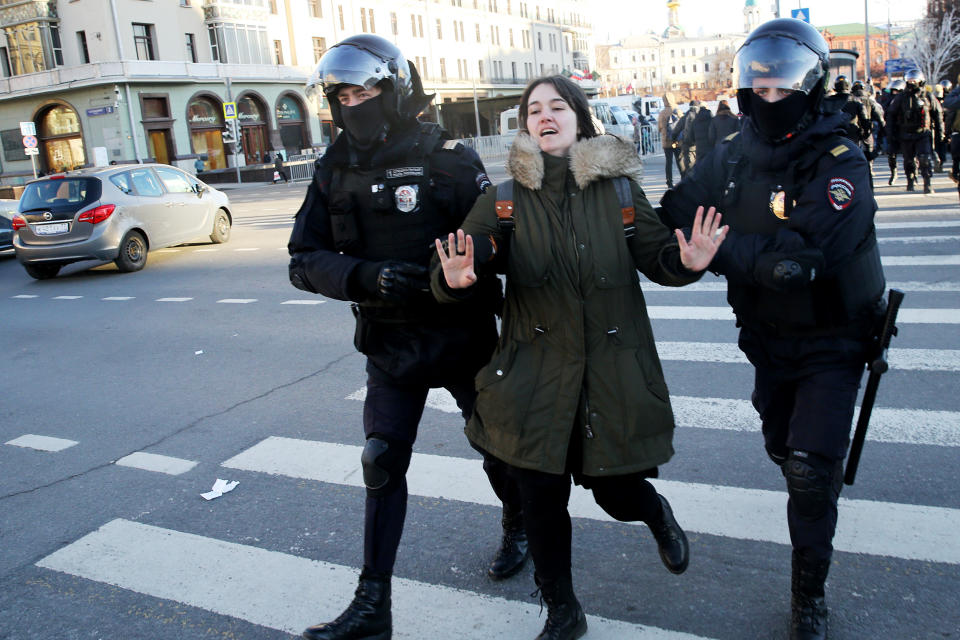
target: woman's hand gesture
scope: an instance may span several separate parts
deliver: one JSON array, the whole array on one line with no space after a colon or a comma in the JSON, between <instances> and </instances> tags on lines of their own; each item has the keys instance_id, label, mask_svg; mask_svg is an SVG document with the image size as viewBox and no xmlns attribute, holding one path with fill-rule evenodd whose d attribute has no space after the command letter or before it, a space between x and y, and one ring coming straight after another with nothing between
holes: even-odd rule
<instances>
[{"instance_id":1,"label":"woman's hand gesture","mask_svg":"<svg viewBox=\"0 0 960 640\"><path fill-rule=\"evenodd\" d=\"M455 237L453 233L448 234L447 249L443 248L443 243L438 239L434 240L447 285L452 289L462 289L473 285L477 279L474 269L474 244L471 236L465 234L462 229L458 229Z\"/></svg>"},{"instance_id":2,"label":"woman's hand gesture","mask_svg":"<svg viewBox=\"0 0 960 640\"><path fill-rule=\"evenodd\" d=\"M701 271L707 268L727 234L729 226L718 227L722 216L712 206L707 210L706 219L703 215L704 209L701 205L697 210L689 242L685 238L683 232L679 229L675 230L680 250L682 264L690 271Z\"/></svg>"}]
</instances>

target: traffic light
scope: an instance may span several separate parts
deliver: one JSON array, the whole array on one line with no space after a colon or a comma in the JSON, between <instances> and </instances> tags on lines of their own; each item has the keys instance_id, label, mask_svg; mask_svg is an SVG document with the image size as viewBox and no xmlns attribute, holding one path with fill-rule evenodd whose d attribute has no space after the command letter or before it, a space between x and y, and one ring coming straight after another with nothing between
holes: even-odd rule
<instances>
[{"instance_id":1,"label":"traffic light","mask_svg":"<svg viewBox=\"0 0 960 640\"><path fill-rule=\"evenodd\" d=\"M235 132L232 123L228 123L222 133L223 144L232 144L236 142Z\"/></svg>"}]
</instances>

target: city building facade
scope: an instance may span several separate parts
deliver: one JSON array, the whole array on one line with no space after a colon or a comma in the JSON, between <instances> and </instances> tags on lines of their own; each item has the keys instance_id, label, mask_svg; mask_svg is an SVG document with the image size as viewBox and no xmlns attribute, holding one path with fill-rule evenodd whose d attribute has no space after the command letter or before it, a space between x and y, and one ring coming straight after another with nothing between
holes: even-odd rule
<instances>
[{"instance_id":1,"label":"city building facade","mask_svg":"<svg viewBox=\"0 0 960 640\"><path fill-rule=\"evenodd\" d=\"M34 168L24 150L20 122L34 122L38 140L37 169L49 172L97 164L157 161L191 169L199 156L206 171L259 163L279 151L286 157L326 146L337 134L324 99L308 100L302 92L306 81L325 49L355 33L374 33L395 42L422 74L426 91L437 95L427 115L461 135L495 133L498 112L515 103L528 79L550 73L567 73L591 67L592 33L584 0L520 1L512 0L0 0L0 141L0 181L10 184L32 178ZM225 103L234 103L242 143L234 158L233 145L224 142Z\"/></svg>"}]
</instances>

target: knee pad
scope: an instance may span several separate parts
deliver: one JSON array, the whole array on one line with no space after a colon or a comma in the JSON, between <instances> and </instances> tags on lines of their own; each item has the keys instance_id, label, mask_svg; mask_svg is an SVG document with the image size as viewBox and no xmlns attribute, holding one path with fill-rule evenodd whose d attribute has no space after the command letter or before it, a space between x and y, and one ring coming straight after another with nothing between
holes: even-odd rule
<instances>
[{"instance_id":1,"label":"knee pad","mask_svg":"<svg viewBox=\"0 0 960 640\"><path fill-rule=\"evenodd\" d=\"M364 483L369 495L376 496L385 495L393 491L402 481L409 466L412 451L410 446L387 439L377 434L373 434L367 440L361 455L361 459Z\"/></svg>"},{"instance_id":2,"label":"knee pad","mask_svg":"<svg viewBox=\"0 0 960 640\"><path fill-rule=\"evenodd\" d=\"M799 517L804 520L814 521L826 515L829 507L836 504L839 496L842 480L842 461L832 461L808 452L792 449L781 467L786 480L789 497Z\"/></svg>"}]
</instances>

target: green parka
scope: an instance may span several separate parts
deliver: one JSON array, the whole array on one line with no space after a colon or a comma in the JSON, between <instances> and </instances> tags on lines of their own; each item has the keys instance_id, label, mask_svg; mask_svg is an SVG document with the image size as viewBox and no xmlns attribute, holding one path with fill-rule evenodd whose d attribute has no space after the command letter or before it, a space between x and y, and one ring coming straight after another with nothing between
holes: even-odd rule
<instances>
[{"instance_id":1,"label":"green parka","mask_svg":"<svg viewBox=\"0 0 960 640\"><path fill-rule=\"evenodd\" d=\"M673 415L636 269L659 284L680 286L697 280L703 272L690 272L681 265L676 239L657 217L638 183L643 170L633 145L609 135L585 139L574 144L567 159L545 155L527 134L518 134L506 166L514 179L515 229L506 243L495 214L496 188L480 197L462 225L466 233L489 240L504 253L490 263L507 276L501 337L491 362L476 375L478 399L465 433L473 443L511 465L556 474L571 470L590 476L616 475L651 469L668 461L672 455ZM636 215L636 236L626 240L620 204L611 176L629 176ZM441 302L453 302L463 297L448 289L438 264L431 279L434 293ZM581 439L581 459L566 461L573 436Z\"/></svg>"}]
</instances>

